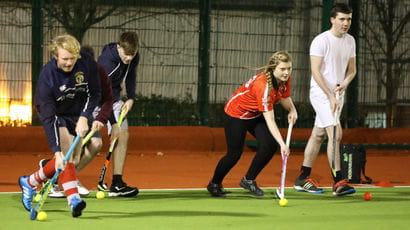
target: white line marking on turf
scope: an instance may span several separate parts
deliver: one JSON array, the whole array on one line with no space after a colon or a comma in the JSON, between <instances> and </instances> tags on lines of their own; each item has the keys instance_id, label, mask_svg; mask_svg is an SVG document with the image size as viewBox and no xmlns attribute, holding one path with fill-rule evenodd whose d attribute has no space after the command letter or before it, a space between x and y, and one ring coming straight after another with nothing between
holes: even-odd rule
<instances>
[{"instance_id":1,"label":"white line marking on turf","mask_svg":"<svg viewBox=\"0 0 410 230\"><path fill-rule=\"evenodd\" d=\"M206 190L206 188L164 188L162 189L138 189L141 191L181 191L198 190L198 191L202 190ZM410 186L398 186L388 187L370 186L357 186L356 189L368 189L387 188L410 188ZM0 194L17 194L22 192L0 192ZM263 189L276 189L280 187L278 187L260 187ZM225 188L223 189L236 190L243 190L243 188ZM293 189L293 187L287 187L284 189ZM90 192L96 192L99 190L90 190ZM333 188L331 187L320 187L323 188Z\"/></svg>"}]
</instances>

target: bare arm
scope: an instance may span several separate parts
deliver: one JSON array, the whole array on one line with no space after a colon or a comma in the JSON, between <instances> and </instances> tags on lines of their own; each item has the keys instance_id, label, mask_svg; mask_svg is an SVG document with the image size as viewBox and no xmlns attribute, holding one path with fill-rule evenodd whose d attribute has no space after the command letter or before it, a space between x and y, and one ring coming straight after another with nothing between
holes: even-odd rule
<instances>
[{"instance_id":1,"label":"bare arm","mask_svg":"<svg viewBox=\"0 0 410 230\"><path fill-rule=\"evenodd\" d=\"M337 103L336 99L333 93L327 86L324 78L320 71L321 67L323 63L323 57L315 56L310 56L311 64L311 69L312 75L314 79L327 96L329 99L330 105L333 112L334 112L336 107Z\"/></svg>"},{"instance_id":2,"label":"bare arm","mask_svg":"<svg viewBox=\"0 0 410 230\"><path fill-rule=\"evenodd\" d=\"M268 128L270 132L274 138L279 144L281 149L281 153L283 157L284 154L288 154L287 155L290 153L289 149L286 145L279 130L275 121L275 118L273 110L271 111L263 112L263 115L266 121Z\"/></svg>"},{"instance_id":3,"label":"bare arm","mask_svg":"<svg viewBox=\"0 0 410 230\"><path fill-rule=\"evenodd\" d=\"M65 168L65 164L63 162L64 156L61 151L58 151L54 153L55 159L55 170L58 171L58 169L64 170Z\"/></svg>"},{"instance_id":4,"label":"bare arm","mask_svg":"<svg viewBox=\"0 0 410 230\"><path fill-rule=\"evenodd\" d=\"M337 87L336 87L335 91L339 91L341 95L344 91L345 91L350 83L354 78L356 75L356 59L357 58L353 57L349 59L348 65L345 78L341 85Z\"/></svg>"},{"instance_id":5,"label":"bare arm","mask_svg":"<svg viewBox=\"0 0 410 230\"><path fill-rule=\"evenodd\" d=\"M284 108L288 111L289 111L288 116L288 123L291 124L295 124L298 117L297 111L295 107L291 98L292 97L287 97L289 98L284 98L280 99L280 102Z\"/></svg>"},{"instance_id":6,"label":"bare arm","mask_svg":"<svg viewBox=\"0 0 410 230\"><path fill-rule=\"evenodd\" d=\"M129 99L127 100L126 100L121 109L127 108L125 109L127 109L127 113L132 109L134 102L134 100L133 99Z\"/></svg>"},{"instance_id":7,"label":"bare arm","mask_svg":"<svg viewBox=\"0 0 410 230\"><path fill-rule=\"evenodd\" d=\"M89 130L88 123L88 119L86 117L82 116L80 116L77 122L75 130L77 134L78 134L82 137L84 137L88 131Z\"/></svg>"}]
</instances>

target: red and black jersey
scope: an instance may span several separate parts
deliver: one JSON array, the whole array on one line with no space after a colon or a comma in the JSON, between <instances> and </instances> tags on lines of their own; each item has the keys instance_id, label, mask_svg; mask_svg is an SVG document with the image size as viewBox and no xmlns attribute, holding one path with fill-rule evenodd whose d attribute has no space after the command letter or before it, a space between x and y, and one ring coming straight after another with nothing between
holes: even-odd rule
<instances>
[{"instance_id":1,"label":"red and black jersey","mask_svg":"<svg viewBox=\"0 0 410 230\"><path fill-rule=\"evenodd\" d=\"M266 77L264 72L256 75L251 78L248 82L244 83L241 87L237 89L234 93L228 100L225 106L225 111L228 115L236 118L245 119L252 119L260 116L263 112L270 111L274 109L274 104L282 98L286 98L290 96L290 79L285 83L278 85L278 91L273 87L270 91L268 86Z\"/></svg>"},{"instance_id":2,"label":"red and black jersey","mask_svg":"<svg viewBox=\"0 0 410 230\"><path fill-rule=\"evenodd\" d=\"M99 73L101 86L101 99L99 105L101 109L95 119L103 123L105 125L110 117L113 107L113 97L112 93L111 82L104 68L104 67L99 64L97 64L97 68Z\"/></svg>"}]
</instances>

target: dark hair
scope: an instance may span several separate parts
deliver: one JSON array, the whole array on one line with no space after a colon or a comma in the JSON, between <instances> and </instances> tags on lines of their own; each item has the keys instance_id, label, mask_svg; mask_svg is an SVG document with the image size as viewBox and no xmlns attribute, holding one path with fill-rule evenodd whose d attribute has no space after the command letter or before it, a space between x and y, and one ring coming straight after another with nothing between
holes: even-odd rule
<instances>
[{"instance_id":1,"label":"dark hair","mask_svg":"<svg viewBox=\"0 0 410 230\"><path fill-rule=\"evenodd\" d=\"M332 18L336 18L337 14L338 13L351 14L353 11L351 7L346 4L342 3L336 3L332 9L331 9L330 13L330 17Z\"/></svg>"},{"instance_id":2,"label":"dark hair","mask_svg":"<svg viewBox=\"0 0 410 230\"><path fill-rule=\"evenodd\" d=\"M84 45L81 47L81 51L87 52L90 56L94 58L95 57L94 54L94 49L89 45Z\"/></svg>"},{"instance_id":3,"label":"dark hair","mask_svg":"<svg viewBox=\"0 0 410 230\"><path fill-rule=\"evenodd\" d=\"M123 32L120 37L119 46L123 48L125 54L128 55L135 55L135 54L138 50L140 46L140 43L138 35L134 32Z\"/></svg>"}]
</instances>

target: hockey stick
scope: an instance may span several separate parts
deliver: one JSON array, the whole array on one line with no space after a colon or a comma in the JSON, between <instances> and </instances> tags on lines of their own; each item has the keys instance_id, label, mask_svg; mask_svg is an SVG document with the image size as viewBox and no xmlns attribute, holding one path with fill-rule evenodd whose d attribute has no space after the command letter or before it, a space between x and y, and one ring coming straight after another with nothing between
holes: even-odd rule
<instances>
[{"instance_id":1,"label":"hockey stick","mask_svg":"<svg viewBox=\"0 0 410 230\"><path fill-rule=\"evenodd\" d=\"M103 167L101 171L97 187L99 191L104 191L108 188L107 184L104 183L105 175L110 162L110 158L114 149L117 139L118 138L114 138L110 144L108 153L107 154L106 159L103 165ZM121 112L118 122L118 126L120 127L121 130L121 125L123 120L125 117L126 113L126 109L123 109Z\"/></svg>"},{"instance_id":2,"label":"hockey stick","mask_svg":"<svg viewBox=\"0 0 410 230\"><path fill-rule=\"evenodd\" d=\"M341 106L340 103L344 103L341 100L340 92L338 91L336 91L336 99L338 103L339 101L339 106L335 109L334 116L333 136L332 143L332 157L331 168L333 176L336 177L336 168L335 164L336 158L336 147L337 125L340 117L341 109L340 110ZM339 86L338 84L337 86Z\"/></svg>"},{"instance_id":3,"label":"hockey stick","mask_svg":"<svg viewBox=\"0 0 410 230\"><path fill-rule=\"evenodd\" d=\"M37 202L42 198L40 197L44 194L45 190L48 186L48 183L49 185L51 179L49 179L43 186L39 192L35 195L34 200L36 202ZM91 130L83 140L82 143L82 147L84 148L85 146L97 130Z\"/></svg>"},{"instance_id":4,"label":"hockey stick","mask_svg":"<svg viewBox=\"0 0 410 230\"><path fill-rule=\"evenodd\" d=\"M287 164L288 154L286 154L283 156L282 163L282 168L281 175L280 188L278 189L276 189L276 197L279 199L283 199L285 195L284 191L286 175L286 170ZM292 133L293 125L291 122L288 127L286 142L287 147L291 146L290 145L291 133Z\"/></svg>"},{"instance_id":5,"label":"hockey stick","mask_svg":"<svg viewBox=\"0 0 410 230\"><path fill-rule=\"evenodd\" d=\"M35 208L33 206L32 209L30 211L30 218L31 220L35 220L37 217L38 212L39 212L44 204L49 192L50 192L52 186L63 169L59 168L58 169L50 180L50 181L46 187L44 192L40 199L39 203L37 204ZM77 135L74 141L70 147L63 160L63 164L67 162L81 138L81 136L79 135Z\"/></svg>"}]
</instances>

